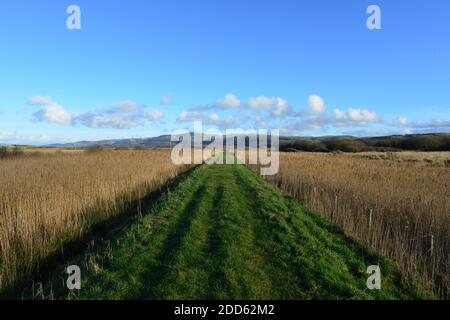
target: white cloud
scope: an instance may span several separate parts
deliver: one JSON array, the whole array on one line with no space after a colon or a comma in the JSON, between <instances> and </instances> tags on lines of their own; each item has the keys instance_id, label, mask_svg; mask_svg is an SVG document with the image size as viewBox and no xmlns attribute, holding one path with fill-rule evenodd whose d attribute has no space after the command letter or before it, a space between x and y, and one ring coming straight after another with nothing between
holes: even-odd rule
<instances>
[{"instance_id":1,"label":"white cloud","mask_svg":"<svg viewBox=\"0 0 450 320\"><path fill-rule=\"evenodd\" d=\"M125 129L135 128L145 124L145 120L153 122L159 121L164 117L164 113L157 109L146 110L135 103L130 101L125 103L115 103L112 108L77 114L74 118L74 123L81 124L90 128L102 128Z\"/></svg>"},{"instance_id":2,"label":"white cloud","mask_svg":"<svg viewBox=\"0 0 450 320\"><path fill-rule=\"evenodd\" d=\"M56 137L46 133L35 134L26 132L19 133L15 131L13 132L0 132L0 142L8 144L34 144L41 145L45 143L48 143L52 141L58 140L61 142L70 142L65 138ZM80 141L77 138L76 141Z\"/></svg>"},{"instance_id":3,"label":"white cloud","mask_svg":"<svg viewBox=\"0 0 450 320\"><path fill-rule=\"evenodd\" d=\"M56 102L49 96L34 96L29 99L27 103L30 105L40 106L43 108L35 113L33 115L36 120L49 123L58 124L69 125L72 121L72 117L70 113L66 109Z\"/></svg>"},{"instance_id":4,"label":"white cloud","mask_svg":"<svg viewBox=\"0 0 450 320\"><path fill-rule=\"evenodd\" d=\"M324 101L320 96L316 95L310 95L308 101L309 113L314 115L318 115L324 113L326 110L326 105Z\"/></svg>"},{"instance_id":5,"label":"white cloud","mask_svg":"<svg viewBox=\"0 0 450 320\"><path fill-rule=\"evenodd\" d=\"M374 112L371 112L363 109L359 109L349 108L347 112L349 119L356 122L375 122L379 120L379 116Z\"/></svg>"},{"instance_id":6,"label":"white cloud","mask_svg":"<svg viewBox=\"0 0 450 320\"><path fill-rule=\"evenodd\" d=\"M222 128L232 128L236 123L236 119L230 116L226 118L221 118L219 114L215 113L209 115L205 113L197 112L193 112L183 111L178 115L177 120L181 122L187 122L200 121L206 125L213 125Z\"/></svg>"},{"instance_id":7,"label":"white cloud","mask_svg":"<svg viewBox=\"0 0 450 320\"><path fill-rule=\"evenodd\" d=\"M197 112L192 112L184 111L180 113L177 118L178 121L194 121L198 119L196 118L198 114Z\"/></svg>"},{"instance_id":8,"label":"white cloud","mask_svg":"<svg viewBox=\"0 0 450 320\"><path fill-rule=\"evenodd\" d=\"M406 117L400 116L396 118L395 118L393 122L395 126L401 127L405 127L408 123L408 119Z\"/></svg>"},{"instance_id":9,"label":"white cloud","mask_svg":"<svg viewBox=\"0 0 450 320\"><path fill-rule=\"evenodd\" d=\"M271 120L261 116L262 115L258 112L256 112L251 115L251 120L256 124L258 128L264 129L268 127L268 122Z\"/></svg>"},{"instance_id":10,"label":"white cloud","mask_svg":"<svg viewBox=\"0 0 450 320\"><path fill-rule=\"evenodd\" d=\"M280 97L272 97L260 96L248 99L247 103L242 103L234 94L230 93L221 98L217 100L214 104L196 104L189 108L189 111L195 111L193 112L204 111L208 111L222 109L230 110L239 108L246 109L252 109L262 111L271 111L272 116L277 117L284 117L289 115L293 115L292 108L286 100Z\"/></svg>"},{"instance_id":11,"label":"white cloud","mask_svg":"<svg viewBox=\"0 0 450 320\"><path fill-rule=\"evenodd\" d=\"M44 106L52 104L54 102L51 96L45 96L37 95L32 97L27 101L28 106L29 105L33 105L36 106L36 105L40 106Z\"/></svg>"},{"instance_id":12,"label":"white cloud","mask_svg":"<svg viewBox=\"0 0 450 320\"><path fill-rule=\"evenodd\" d=\"M144 124L142 120L138 119L134 119L128 116L117 114L107 114L86 113L75 116L75 122L81 124L90 128L103 128L126 129L134 128Z\"/></svg>"},{"instance_id":13,"label":"white cloud","mask_svg":"<svg viewBox=\"0 0 450 320\"><path fill-rule=\"evenodd\" d=\"M271 110L276 103L278 98L262 96L259 96L254 98L250 98L247 104L249 107L254 109L261 110Z\"/></svg>"},{"instance_id":14,"label":"white cloud","mask_svg":"<svg viewBox=\"0 0 450 320\"><path fill-rule=\"evenodd\" d=\"M218 108L229 109L233 109L238 108L241 106L241 102L234 94L230 93L228 94L226 94L224 98L220 99L216 102L216 106L220 107Z\"/></svg>"},{"instance_id":15,"label":"white cloud","mask_svg":"<svg viewBox=\"0 0 450 320\"><path fill-rule=\"evenodd\" d=\"M312 123L307 125L307 129L313 131L318 131L322 129L322 126L320 124Z\"/></svg>"},{"instance_id":16,"label":"white cloud","mask_svg":"<svg viewBox=\"0 0 450 320\"><path fill-rule=\"evenodd\" d=\"M173 99L170 95L166 95L162 97L160 101L160 104L166 106L170 106L175 105L175 101Z\"/></svg>"},{"instance_id":17,"label":"white cloud","mask_svg":"<svg viewBox=\"0 0 450 320\"><path fill-rule=\"evenodd\" d=\"M213 109L214 106L209 104L194 104L188 109L191 111L207 111Z\"/></svg>"},{"instance_id":18,"label":"white cloud","mask_svg":"<svg viewBox=\"0 0 450 320\"><path fill-rule=\"evenodd\" d=\"M164 116L164 113L161 111L157 109L153 109L155 110L149 110L145 111L145 116L147 120L152 121L157 121L161 120Z\"/></svg>"},{"instance_id":19,"label":"white cloud","mask_svg":"<svg viewBox=\"0 0 450 320\"><path fill-rule=\"evenodd\" d=\"M407 128L405 129L404 130L404 134L407 135L414 133L413 132L411 129Z\"/></svg>"},{"instance_id":20,"label":"white cloud","mask_svg":"<svg viewBox=\"0 0 450 320\"><path fill-rule=\"evenodd\" d=\"M429 127L440 128L450 128L450 121L442 119L435 119L431 121L425 124L425 125Z\"/></svg>"},{"instance_id":21,"label":"white cloud","mask_svg":"<svg viewBox=\"0 0 450 320\"><path fill-rule=\"evenodd\" d=\"M227 94L223 97L224 98L218 99L215 103L207 104L196 104L192 105L189 109L189 111L206 111L222 109L237 109L243 106L237 96L231 93Z\"/></svg>"},{"instance_id":22,"label":"white cloud","mask_svg":"<svg viewBox=\"0 0 450 320\"><path fill-rule=\"evenodd\" d=\"M446 132L450 131L450 122L449 120L439 119L434 119L429 121L423 122L416 122L408 121L406 125L407 129L411 132L420 133L441 132Z\"/></svg>"},{"instance_id":23,"label":"white cloud","mask_svg":"<svg viewBox=\"0 0 450 320\"><path fill-rule=\"evenodd\" d=\"M120 101L113 103L113 108L118 110L122 112L129 113L135 112L138 108L139 106L136 102L128 100L124 100L126 101Z\"/></svg>"},{"instance_id":24,"label":"white cloud","mask_svg":"<svg viewBox=\"0 0 450 320\"><path fill-rule=\"evenodd\" d=\"M249 99L245 104L235 102L234 107L240 105L241 109L233 116L234 122L229 121L225 124L236 123L241 127L260 128L269 128L284 127L296 119L295 125L296 129L317 131L321 130L326 131L333 127L338 128L365 127L372 123L377 123L381 121L380 116L375 112L369 111L365 109L355 108L350 108L346 110L342 110L337 108L332 112L328 112L324 99L317 95L310 95L308 98L308 107L304 110L296 113L286 99L279 97L258 96ZM218 113L208 116L206 111L216 110L216 108L222 109L225 105L230 107L231 103L225 103L237 99L234 95L230 94L215 104L206 104L193 106L187 111L182 112L178 117L178 121L189 121L200 120L206 123L215 123L219 125L225 125L224 119L219 119L221 115ZM219 108L218 104L223 107ZM248 112L252 109L252 113Z\"/></svg>"},{"instance_id":25,"label":"white cloud","mask_svg":"<svg viewBox=\"0 0 450 320\"><path fill-rule=\"evenodd\" d=\"M345 112L339 109L334 109L334 113L336 120L341 121L339 120L343 120L347 117L346 116Z\"/></svg>"},{"instance_id":26,"label":"white cloud","mask_svg":"<svg viewBox=\"0 0 450 320\"><path fill-rule=\"evenodd\" d=\"M144 125L146 121L159 121L164 117L164 113L159 110L147 110L134 101L126 100L113 103L112 107L105 109L100 109L88 112L80 113L71 113L56 102L49 96L34 96L28 100L27 104L32 105L37 105L42 106L42 109L32 115L38 121L57 124L73 125L80 124L90 128L100 128L129 129Z\"/></svg>"},{"instance_id":27,"label":"white cloud","mask_svg":"<svg viewBox=\"0 0 450 320\"><path fill-rule=\"evenodd\" d=\"M203 121L209 117L205 114L200 112L192 112L184 111L180 113L177 118L178 121Z\"/></svg>"},{"instance_id":28,"label":"white cloud","mask_svg":"<svg viewBox=\"0 0 450 320\"><path fill-rule=\"evenodd\" d=\"M46 107L33 115L41 121L47 121L48 123L61 124L67 125L71 123L72 119L71 114L66 110L58 104L54 104Z\"/></svg>"},{"instance_id":29,"label":"white cloud","mask_svg":"<svg viewBox=\"0 0 450 320\"><path fill-rule=\"evenodd\" d=\"M15 133L9 132L0 131L0 139L7 139L13 136L14 134Z\"/></svg>"},{"instance_id":30,"label":"white cloud","mask_svg":"<svg viewBox=\"0 0 450 320\"><path fill-rule=\"evenodd\" d=\"M212 122L216 122L220 120L220 116L216 113L213 114L209 116L209 120Z\"/></svg>"},{"instance_id":31,"label":"white cloud","mask_svg":"<svg viewBox=\"0 0 450 320\"><path fill-rule=\"evenodd\" d=\"M350 108L345 111L338 108L335 108L332 113L330 112L326 112L326 109L318 108L315 109L316 113L323 109L324 111L318 114L313 114L313 110L309 108L310 109L296 114L300 119L294 123L295 125L295 131L302 131L306 130L327 132L331 128L343 128L362 127L367 126L371 123L377 123L381 121L379 115L373 112L363 109ZM315 106L317 107L326 105L317 100ZM312 102L310 106L315 105Z\"/></svg>"},{"instance_id":32,"label":"white cloud","mask_svg":"<svg viewBox=\"0 0 450 320\"><path fill-rule=\"evenodd\" d=\"M281 117L288 116L293 114L292 108L291 107L287 101L281 98L276 98L271 114L276 117Z\"/></svg>"},{"instance_id":33,"label":"white cloud","mask_svg":"<svg viewBox=\"0 0 450 320\"><path fill-rule=\"evenodd\" d=\"M339 109L334 109L334 124L339 127L345 127L364 126L370 123L375 123L380 121L380 117L377 113L373 112L363 109L349 108L346 112Z\"/></svg>"},{"instance_id":34,"label":"white cloud","mask_svg":"<svg viewBox=\"0 0 450 320\"><path fill-rule=\"evenodd\" d=\"M280 97L273 97L259 96L254 98L250 98L248 102L247 101L247 106L252 109L263 111L265 110L270 111L270 114L274 117L282 117L291 116L294 114L292 108L288 102L288 101Z\"/></svg>"}]
</instances>

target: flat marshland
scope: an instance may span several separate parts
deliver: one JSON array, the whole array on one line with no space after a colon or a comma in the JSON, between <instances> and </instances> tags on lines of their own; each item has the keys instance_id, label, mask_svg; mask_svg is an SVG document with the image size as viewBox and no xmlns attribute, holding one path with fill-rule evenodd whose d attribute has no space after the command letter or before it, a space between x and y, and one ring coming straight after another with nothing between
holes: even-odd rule
<instances>
[{"instance_id":1,"label":"flat marshland","mask_svg":"<svg viewBox=\"0 0 450 320\"><path fill-rule=\"evenodd\" d=\"M394 259L405 277L419 283L443 297L448 297L449 292L450 240L450 152L436 152L432 153L418 152L376 153L377 152L352 154L334 153L300 153L280 153L280 170L277 176L268 177L269 181L293 196L311 211L319 213L330 222L342 226L346 233L362 241L379 252Z\"/></svg>"},{"instance_id":2,"label":"flat marshland","mask_svg":"<svg viewBox=\"0 0 450 320\"><path fill-rule=\"evenodd\" d=\"M124 210L131 201L136 200L180 173L186 168L174 166L170 159L170 150L105 150L98 152L88 152L77 150L54 151L50 150L33 150L18 157L0 160L0 289L27 278L36 270L43 259L59 250L65 242L81 237L94 223L107 219Z\"/></svg>"},{"instance_id":3,"label":"flat marshland","mask_svg":"<svg viewBox=\"0 0 450 320\"><path fill-rule=\"evenodd\" d=\"M26 150L0 159L0 290L18 287L19 297L56 298L77 298L64 287L64 266L75 264L83 268L83 288L80 298L225 299L407 299L433 297L448 297L450 235L450 153L280 153L280 172L267 179L275 188L242 165L203 165L182 175L189 167L172 165L171 150L105 150L93 148L89 150ZM127 213L138 217L99 241L85 244L82 253L64 254L64 263L46 270L48 257L65 251L67 242L82 239L94 226ZM366 289L366 268L377 263L383 268L382 291L376 292ZM156 206L131 206L177 176L169 191L150 201ZM33 279L32 294L24 294L19 283ZM40 286L39 293L34 292L34 279ZM34 276L45 272L49 279Z\"/></svg>"},{"instance_id":4,"label":"flat marshland","mask_svg":"<svg viewBox=\"0 0 450 320\"><path fill-rule=\"evenodd\" d=\"M222 300L239 299L247 300L270 299L417 299L428 297L421 291L403 285L399 280L398 270L390 260L368 250L344 234L341 229L326 222L316 214L309 213L292 197L286 196L243 165L203 165L189 171L178 179L155 205L127 228L104 241L88 247L84 253L71 257L51 273L48 280L27 290L23 296L38 299L185 299L189 300L202 299ZM82 289L77 291L68 291L65 285L64 267L68 265L78 265L82 271ZM365 269L372 264L378 264L383 271L383 290L367 290Z\"/></svg>"}]
</instances>

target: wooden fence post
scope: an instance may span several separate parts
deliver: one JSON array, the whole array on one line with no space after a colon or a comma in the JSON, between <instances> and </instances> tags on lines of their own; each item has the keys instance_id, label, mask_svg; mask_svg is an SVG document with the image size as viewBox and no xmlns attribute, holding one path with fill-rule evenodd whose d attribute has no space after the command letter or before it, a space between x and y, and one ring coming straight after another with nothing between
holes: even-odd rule
<instances>
[{"instance_id":1,"label":"wooden fence post","mask_svg":"<svg viewBox=\"0 0 450 320\"><path fill-rule=\"evenodd\" d=\"M430 253L431 257L433 255L434 245L434 235L431 235L430 248Z\"/></svg>"},{"instance_id":2,"label":"wooden fence post","mask_svg":"<svg viewBox=\"0 0 450 320\"><path fill-rule=\"evenodd\" d=\"M337 210L338 196L336 193L335 198L334 209L333 209L331 217L331 222L334 223L334 216Z\"/></svg>"}]
</instances>

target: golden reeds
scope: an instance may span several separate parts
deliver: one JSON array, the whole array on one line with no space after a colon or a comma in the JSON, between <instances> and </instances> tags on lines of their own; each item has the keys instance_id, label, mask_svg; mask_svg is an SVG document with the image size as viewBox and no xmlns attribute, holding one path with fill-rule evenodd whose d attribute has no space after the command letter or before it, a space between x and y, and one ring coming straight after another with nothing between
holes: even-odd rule
<instances>
[{"instance_id":1,"label":"golden reeds","mask_svg":"<svg viewBox=\"0 0 450 320\"><path fill-rule=\"evenodd\" d=\"M419 154L414 158L410 153L404 156L418 161L401 161L402 157L400 153L391 157L379 157L375 160L348 154L280 153L280 173L267 179L287 193L291 194L310 210L319 213L330 221L343 227L346 232L382 253L394 259L402 270L405 277L427 286L437 294L448 298L450 255L450 169L447 161L442 161L442 158L450 159L450 153L440 154L435 165L430 165L429 161L422 161L426 156Z\"/></svg>"},{"instance_id":2,"label":"golden reeds","mask_svg":"<svg viewBox=\"0 0 450 320\"><path fill-rule=\"evenodd\" d=\"M42 259L55 252L66 242L83 235L93 222L92 214L104 215L105 219L120 212L128 202L122 199L128 197L131 202L132 193L143 195L181 172L186 168L174 166L170 158L170 150L115 151L105 150L97 153L75 152L61 152L31 157L27 156L0 161L0 289L21 279L35 271Z\"/></svg>"}]
</instances>

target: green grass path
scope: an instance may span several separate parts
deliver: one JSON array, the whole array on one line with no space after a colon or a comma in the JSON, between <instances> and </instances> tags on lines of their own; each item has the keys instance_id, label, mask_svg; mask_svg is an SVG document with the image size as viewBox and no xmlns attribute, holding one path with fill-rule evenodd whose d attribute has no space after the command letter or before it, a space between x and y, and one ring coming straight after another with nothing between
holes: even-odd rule
<instances>
[{"instance_id":1,"label":"green grass path","mask_svg":"<svg viewBox=\"0 0 450 320\"><path fill-rule=\"evenodd\" d=\"M153 209L112 239L96 246L66 263L80 265L82 272L82 289L76 294L70 293L64 288L65 276L61 269L54 271L52 279L45 284L45 296L53 298L113 299L373 299L418 298L411 291L403 288L394 267L388 260L368 251L344 235L340 229L325 222L315 214L309 213L292 198L284 196L244 166L238 165L204 165L193 170ZM367 266L379 263L382 271L382 290L371 291L366 288Z\"/></svg>"}]
</instances>

